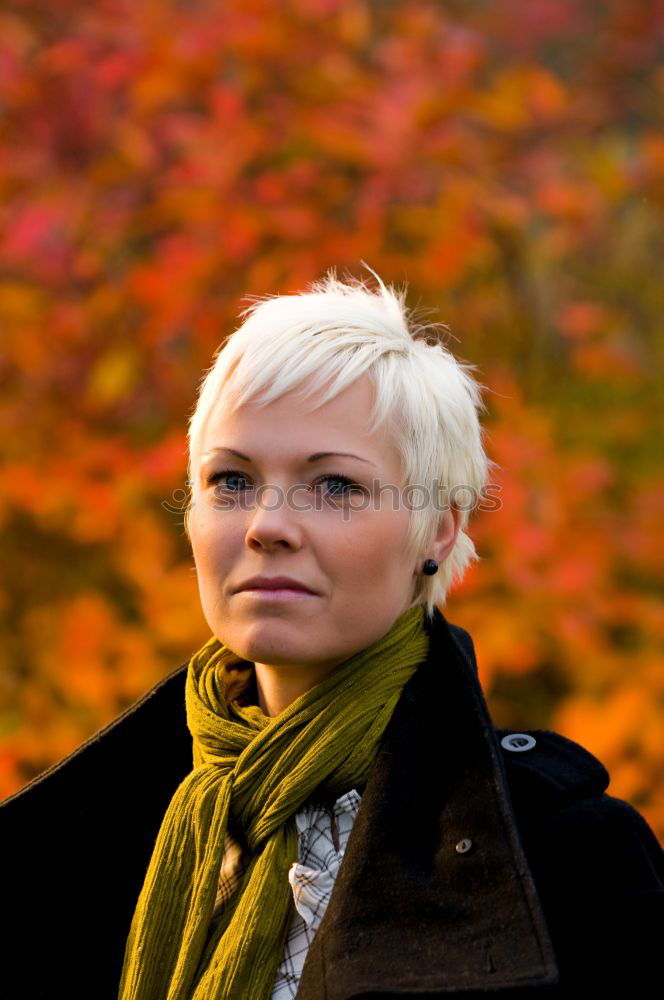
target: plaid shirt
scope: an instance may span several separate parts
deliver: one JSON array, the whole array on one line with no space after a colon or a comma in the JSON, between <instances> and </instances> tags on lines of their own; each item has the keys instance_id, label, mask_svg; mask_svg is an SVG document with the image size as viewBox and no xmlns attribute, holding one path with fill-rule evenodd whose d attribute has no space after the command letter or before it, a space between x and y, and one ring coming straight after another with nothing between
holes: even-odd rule
<instances>
[{"instance_id":1,"label":"plaid shirt","mask_svg":"<svg viewBox=\"0 0 664 1000\"><path fill-rule=\"evenodd\" d=\"M306 802L295 816L298 838L298 862L293 863L288 875L293 895L294 907L287 935L283 959L277 971L272 1000L290 1000L296 996L302 970L308 949L325 912L345 850L349 835L361 801L360 793L353 788L331 804L323 802ZM222 862L211 926L217 921L225 904L232 896L250 860L249 852L228 831L226 848Z\"/></svg>"}]
</instances>

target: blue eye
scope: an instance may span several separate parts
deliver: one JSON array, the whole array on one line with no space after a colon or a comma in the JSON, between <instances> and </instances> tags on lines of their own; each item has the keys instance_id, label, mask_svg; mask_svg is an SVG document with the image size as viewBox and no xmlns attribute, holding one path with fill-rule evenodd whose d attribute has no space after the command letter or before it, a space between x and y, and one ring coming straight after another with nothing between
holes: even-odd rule
<instances>
[{"instance_id":1,"label":"blue eye","mask_svg":"<svg viewBox=\"0 0 664 1000\"><path fill-rule=\"evenodd\" d=\"M245 476L237 470L228 469L212 474L207 481L207 485L211 485L226 477L243 479L247 480ZM225 486L225 488L229 489L233 492L238 492L240 491L229 486Z\"/></svg>"},{"instance_id":2,"label":"blue eye","mask_svg":"<svg viewBox=\"0 0 664 1000\"><path fill-rule=\"evenodd\" d=\"M328 481L340 483L344 488L340 490L338 489L329 491L332 497L339 497L348 496L354 489L359 488L358 484L348 477L338 474L329 474L320 477L317 482Z\"/></svg>"},{"instance_id":3,"label":"blue eye","mask_svg":"<svg viewBox=\"0 0 664 1000\"><path fill-rule=\"evenodd\" d=\"M335 488L330 489L326 492L332 498L342 499L348 496L353 492L363 491L362 487L350 478L341 474L330 473L319 477L314 485L325 482L340 484ZM229 480L238 479L247 483L247 475L235 469L225 469L210 475L207 480L208 487L219 482L221 488L233 493L238 493L249 487L245 486L234 486L230 483L220 483L224 479Z\"/></svg>"}]
</instances>

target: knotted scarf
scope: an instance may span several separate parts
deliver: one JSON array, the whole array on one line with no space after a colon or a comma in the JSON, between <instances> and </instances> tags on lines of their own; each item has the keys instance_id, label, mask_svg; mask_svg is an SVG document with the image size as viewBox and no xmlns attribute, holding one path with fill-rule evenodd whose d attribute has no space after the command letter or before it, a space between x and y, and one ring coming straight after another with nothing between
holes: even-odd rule
<instances>
[{"instance_id":1,"label":"knotted scarf","mask_svg":"<svg viewBox=\"0 0 664 1000\"><path fill-rule=\"evenodd\" d=\"M429 642L422 605L406 610L383 637L349 658L275 717L267 717L257 705L243 705L228 696L228 665L239 658L214 636L193 655L188 665L185 688L187 723L193 739L193 768L175 791L162 821L128 934L118 1000L270 1000L294 905L287 872L299 856L295 813L317 789L336 798L367 779L383 733L405 684L427 654ZM241 830L253 858L210 936L207 932L214 906L228 822Z\"/></svg>"}]
</instances>

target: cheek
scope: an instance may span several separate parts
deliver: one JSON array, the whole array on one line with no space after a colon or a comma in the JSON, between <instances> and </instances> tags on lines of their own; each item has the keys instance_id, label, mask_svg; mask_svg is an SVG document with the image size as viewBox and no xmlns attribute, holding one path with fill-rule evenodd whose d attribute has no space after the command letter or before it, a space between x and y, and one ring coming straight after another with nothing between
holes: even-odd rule
<instances>
[{"instance_id":1,"label":"cheek","mask_svg":"<svg viewBox=\"0 0 664 1000\"><path fill-rule=\"evenodd\" d=\"M196 519L192 519L191 526L191 543L194 560L200 573L222 575L232 562L237 546L237 540L238 532L233 529L232 522L227 517L223 523L218 517L201 513Z\"/></svg>"},{"instance_id":2,"label":"cheek","mask_svg":"<svg viewBox=\"0 0 664 1000\"><path fill-rule=\"evenodd\" d=\"M340 566L350 577L354 589L360 590L368 583L385 586L403 578L407 570L406 545L408 526L408 516L402 512L383 511L366 518L350 531L337 539L330 549Z\"/></svg>"}]
</instances>

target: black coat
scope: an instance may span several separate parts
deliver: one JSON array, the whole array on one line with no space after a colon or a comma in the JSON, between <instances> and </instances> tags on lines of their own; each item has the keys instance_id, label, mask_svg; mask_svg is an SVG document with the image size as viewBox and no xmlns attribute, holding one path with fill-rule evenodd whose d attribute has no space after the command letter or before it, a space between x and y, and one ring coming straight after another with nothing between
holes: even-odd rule
<instances>
[{"instance_id":1,"label":"black coat","mask_svg":"<svg viewBox=\"0 0 664 1000\"><path fill-rule=\"evenodd\" d=\"M664 853L645 819L627 803L605 793L609 776L600 762L581 746L553 732L533 730L534 748L509 751L500 742L509 732L493 728L479 683L471 636L436 612L428 658L408 681L388 726L367 783L327 911L307 955L298 997L302 1000L349 1000L353 998L464 996L494 991L502 998L600 996L605 988L628 987L632 998L658 994L662 985L660 952L664 949ZM192 767L192 743L185 716L185 663L107 727L0 805L0 842L3 867L0 1000L115 1000L130 921L163 815L176 788Z\"/></svg>"}]
</instances>

